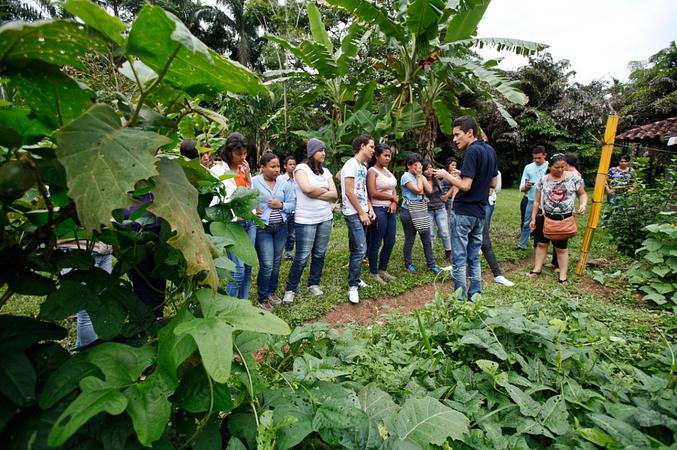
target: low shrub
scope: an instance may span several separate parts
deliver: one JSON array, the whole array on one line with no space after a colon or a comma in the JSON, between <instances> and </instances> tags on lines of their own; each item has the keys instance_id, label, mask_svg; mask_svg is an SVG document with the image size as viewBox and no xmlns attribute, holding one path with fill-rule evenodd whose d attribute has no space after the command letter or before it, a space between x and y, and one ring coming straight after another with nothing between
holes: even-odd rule
<instances>
[{"instance_id":1,"label":"low shrub","mask_svg":"<svg viewBox=\"0 0 677 450\"><path fill-rule=\"evenodd\" d=\"M646 294L642 299L652 301L659 305L664 305L677 308L677 225L675 221L677 214L673 212L661 213L662 217L670 219L672 223L659 223L650 225L644 228L648 233L648 237L642 242L642 246L636 252L639 259L630 269L628 273L628 280Z\"/></svg>"}]
</instances>

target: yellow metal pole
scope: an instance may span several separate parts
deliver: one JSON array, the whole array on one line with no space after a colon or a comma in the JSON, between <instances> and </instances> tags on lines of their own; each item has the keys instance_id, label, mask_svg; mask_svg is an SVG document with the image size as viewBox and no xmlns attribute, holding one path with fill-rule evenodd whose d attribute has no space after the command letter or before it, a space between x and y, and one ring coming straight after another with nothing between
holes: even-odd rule
<instances>
[{"instance_id":1,"label":"yellow metal pole","mask_svg":"<svg viewBox=\"0 0 677 450\"><path fill-rule=\"evenodd\" d=\"M608 116L601 156L594 189L592 204L589 217L588 222L584 236L578 263L576 269L576 274L582 275L585 269L594 232L597 227L600 217L608 170L610 165L613 148L619 117L614 114Z\"/></svg>"}]
</instances>

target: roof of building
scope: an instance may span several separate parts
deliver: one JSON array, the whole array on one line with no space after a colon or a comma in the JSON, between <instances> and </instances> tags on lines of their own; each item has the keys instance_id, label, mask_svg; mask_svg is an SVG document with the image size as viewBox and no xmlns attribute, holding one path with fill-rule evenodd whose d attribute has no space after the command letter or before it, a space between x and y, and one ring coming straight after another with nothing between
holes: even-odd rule
<instances>
[{"instance_id":1,"label":"roof of building","mask_svg":"<svg viewBox=\"0 0 677 450\"><path fill-rule=\"evenodd\" d=\"M666 137L677 136L677 117L673 117L667 119L640 126L626 131L616 136L616 140L627 141L636 141Z\"/></svg>"}]
</instances>

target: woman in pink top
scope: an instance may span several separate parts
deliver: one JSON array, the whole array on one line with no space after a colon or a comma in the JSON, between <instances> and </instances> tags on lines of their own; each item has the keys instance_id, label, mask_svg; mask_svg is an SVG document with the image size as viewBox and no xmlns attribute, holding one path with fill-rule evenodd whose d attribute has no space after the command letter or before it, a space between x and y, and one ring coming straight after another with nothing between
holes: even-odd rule
<instances>
[{"instance_id":1,"label":"woman in pink top","mask_svg":"<svg viewBox=\"0 0 677 450\"><path fill-rule=\"evenodd\" d=\"M368 246L367 252L371 278L381 284L396 278L387 272L388 263L395 243L396 235L396 217L398 198L396 190L397 180L387 167L392 157L392 152L388 144L380 143L375 146L375 165L368 170L367 177L367 186L368 194L376 215L376 220L369 229Z\"/></svg>"}]
</instances>

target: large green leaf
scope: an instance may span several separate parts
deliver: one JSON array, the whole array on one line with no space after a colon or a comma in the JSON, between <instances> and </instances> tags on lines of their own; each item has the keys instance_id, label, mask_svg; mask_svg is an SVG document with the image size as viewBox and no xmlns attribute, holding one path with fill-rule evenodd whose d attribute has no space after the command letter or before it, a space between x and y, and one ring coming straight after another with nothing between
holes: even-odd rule
<instances>
[{"instance_id":1,"label":"large green leaf","mask_svg":"<svg viewBox=\"0 0 677 450\"><path fill-rule=\"evenodd\" d=\"M127 28L117 17L109 15L108 13L90 0L68 0L61 6L67 11L81 19L87 26L95 29L118 45L123 46L125 40L121 33Z\"/></svg>"},{"instance_id":2,"label":"large green leaf","mask_svg":"<svg viewBox=\"0 0 677 450\"><path fill-rule=\"evenodd\" d=\"M414 442L425 448L430 444L442 445L450 437L456 440L463 440L463 434L468 432L469 421L466 416L444 405L437 400L430 397L408 399L402 407L395 420L395 431L400 439Z\"/></svg>"},{"instance_id":3,"label":"large green leaf","mask_svg":"<svg viewBox=\"0 0 677 450\"><path fill-rule=\"evenodd\" d=\"M452 114L450 110L444 102L443 98L439 98L434 102L433 106L435 110L440 129L443 133L450 136L453 132L453 126L452 128L453 119Z\"/></svg>"},{"instance_id":4,"label":"large green leaf","mask_svg":"<svg viewBox=\"0 0 677 450\"><path fill-rule=\"evenodd\" d=\"M217 238L217 246L228 245L227 250L236 256L246 264L252 266L256 266L258 261L255 249L243 228L238 224L234 222L213 222L210 226L210 233Z\"/></svg>"},{"instance_id":5,"label":"large green leaf","mask_svg":"<svg viewBox=\"0 0 677 450\"><path fill-rule=\"evenodd\" d=\"M33 366L25 353L18 351L0 352L0 358L2 358L2 364L0 367L0 393L5 396L17 405L22 406L26 405L35 398L35 392L37 376Z\"/></svg>"},{"instance_id":6,"label":"large green leaf","mask_svg":"<svg viewBox=\"0 0 677 450\"><path fill-rule=\"evenodd\" d=\"M453 17L447 28L444 40L447 43L469 38L475 35L478 26L490 3L490 0L478 0L476 1L463 3L469 7L459 9L457 13Z\"/></svg>"},{"instance_id":7,"label":"large green leaf","mask_svg":"<svg viewBox=\"0 0 677 450\"><path fill-rule=\"evenodd\" d=\"M86 376L93 375L99 370L88 361L86 355L82 354L76 355L66 361L55 371L49 377L39 397L39 404L41 409L45 410L50 408L60 400L77 388L80 380Z\"/></svg>"},{"instance_id":8,"label":"large green leaf","mask_svg":"<svg viewBox=\"0 0 677 450\"><path fill-rule=\"evenodd\" d=\"M160 158L157 162L159 176L153 178L155 185L153 189L154 200L149 208L153 213L167 221L176 234L169 239L168 243L180 251L186 260L187 268L187 274L192 276L207 270L206 282L215 290L218 284L218 278L211 254L215 251L203 229L202 221L198 213L198 192L189 182L180 164L175 160Z\"/></svg>"},{"instance_id":9,"label":"large green leaf","mask_svg":"<svg viewBox=\"0 0 677 450\"><path fill-rule=\"evenodd\" d=\"M82 392L68 407L61 415L49 433L48 442L49 446L58 447L64 443L82 426L91 418L102 412L114 415L121 414L127 406L128 402L126 397L116 387L112 387L105 382L95 377L85 377L80 384Z\"/></svg>"},{"instance_id":10,"label":"large green leaf","mask_svg":"<svg viewBox=\"0 0 677 450\"><path fill-rule=\"evenodd\" d=\"M29 317L5 315L0 315L0 348L5 352L23 351L34 343L44 340L60 340L68 335L65 329L53 323L43 322L37 320Z\"/></svg>"},{"instance_id":11,"label":"large green leaf","mask_svg":"<svg viewBox=\"0 0 677 450\"><path fill-rule=\"evenodd\" d=\"M357 18L367 26L372 26L376 25L388 38L392 38L400 42L405 42L407 39L407 32L398 24L391 19L385 9L368 0L326 0L329 5L341 8L345 10Z\"/></svg>"},{"instance_id":12,"label":"large green leaf","mask_svg":"<svg viewBox=\"0 0 677 450\"><path fill-rule=\"evenodd\" d=\"M316 42L324 46L331 55L333 52L333 47L331 41L323 23L322 20L320 11L314 3L308 3L307 8L311 34Z\"/></svg>"},{"instance_id":13,"label":"large green leaf","mask_svg":"<svg viewBox=\"0 0 677 450\"><path fill-rule=\"evenodd\" d=\"M187 28L174 16L161 8L147 4L138 15L132 27L128 41L128 51L139 58L159 75L165 73L165 80L192 95L213 91L255 94L266 92L265 88L253 73L236 62L215 53L191 34Z\"/></svg>"},{"instance_id":14,"label":"large green leaf","mask_svg":"<svg viewBox=\"0 0 677 450\"><path fill-rule=\"evenodd\" d=\"M156 371L139 383L133 385L124 391L124 395L128 398L127 412L131 418L139 442L145 446L150 446L152 442L158 440L162 435L169 420L172 406L168 399L174 392L172 381L165 379L165 375L161 372Z\"/></svg>"},{"instance_id":15,"label":"large green leaf","mask_svg":"<svg viewBox=\"0 0 677 450\"><path fill-rule=\"evenodd\" d=\"M151 346L133 347L125 344L117 343L103 343L96 346L89 352L88 357L89 361L94 365L98 367L105 376L106 382L109 386L123 386L131 383L137 380L146 368L152 364L153 360L153 350Z\"/></svg>"},{"instance_id":16,"label":"large green leaf","mask_svg":"<svg viewBox=\"0 0 677 450\"><path fill-rule=\"evenodd\" d=\"M358 399L363 410L372 420L382 421L395 414L399 411L399 406L394 402L389 394L378 388L375 383L370 383L358 393Z\"/></svg>"},{"instance_id":17,"label":"large green leaf","mask_svg":"<svg viewBox=\"0 0 677 450\"><path fill-rule=\"evenodd\" d=\"M495 336L485 329L474 329L464 332L461 343L465 345L471 344L485 349L490 353L502 360L506 360L508 356L502 344L497 340Z\"/></svg>"},{"instance_id":18,"label":"large green leaf","mask_svg":"<svg viewBox=\"0 0 677 450\"><path fill-rule=\"evenodd\" d=\"M104 340L108 340L112 339L120 334L127 317L127 310L118 302L113 297L99 300L97 307L86 307L91 319L93 327L98 337Z\"/></svg>"},{"instance_id":19,"label":"large green leaf","mask_svg":"<svg viewBox=\"0 0 677 450\"><path fill-rule=\"evenodd\" d=\"M624 448L650 448L650 442L643 433L624 421L602 414L588 414L591 420L598 426L605 431Z\"/></svg>"},{"instance_id":20,"label":"large green leaf","mask_svg":"<svg viewBox=\"0 0 677 450\"><path fill-rule=\"evenodd\" d=\"M11 76L11 86L15 88L24 101L31 109L36 117L46 124L55 129L69 123L80 115L91 106L94 93L76 82L54 66L43 64L34 64L20 72Z\"/></svg>"},{"instance_id":21,"label":"large green leaf","mask_svg":"<svg viewBox=\"0 0 677 450\"><path fill-rule=\"evenodd\" d=\"M85 69L80 59L83 55L96 51L104 51L105 47L97 36L92 35L83 27L72 21L58 20L32 23L18 22L10 22L0 27L0 66L25 63L31 60L40 60L50 64L71 66L80 69Z\"/></svg>"},{"instance_id":22,"label":"large green leaf","mask_svg":"<svg viewBox=\"0 0 677 450\"><path fill-rule=\"evenodd\" d=\"M230 411L233 407L233 400L227 384L216 383L209 380L203 366L199 365L187 371L182 378L180 383L173 397L173 401L180 407L185 410L194 413L207 412L211 407L213 411Z\"/></svg>"},{"instance_id":23,"label":"large green leaf","mask_svg":"<svg viewBox=\"0 0 677 450\"><path fill-rule=\"evenodd\" d=\"M194 340L188 335L177 335L173 332L180 324L194 319L194 316L189 312L187 308L182 308L170 322L160 329L159 333L158 356L158 369L163 371L172 378L175 384L179 384L176 375L176 370L197 348Z\"/></svg>"},{"instance_id":24,"label":"large green leaf","mask_svg":"<svg viewBox=\"0 0 677 450\"><path fill-rule=\"evenodd\" d=\"M233 354L232 329L218 318L213 317L209 318L197 318L183 323L176 327L174 333L178 336L185 334L192 336L196 343L202 359L204 367L211 378L219 383L225 383L230 375Z\"/></svg>"},{"instance_id":25,"label":"large green leaf","mask_svg":"<svg viewBox=\"0 0 677 450\"><path fill-rule=\"evenodd\" d=\"M133 191L137 181L150 178L158 174L155 164L154 154L159 147L172 141L167 138L151 132L122 127L120 119L110 106L99 104L58 132L57 156L66 170L70 197L75 201L81 222L86 230L94 230L111 222L111 210L128 207L133 204L127 192Z\"/></svg>"},{"instance_id":26,"label":"large green leaf","mask_svg":"<svg viewBox=\"0 0 677 450\"><path fill-rule=\"evenodd\" d=\"M438 22L442 16L445 6L445 0L409 0L407 8L407 14L406 23L407 27L412 34L417 37L424 33L427 29Z\"/></svg>"},{"instance_id":27,"label":"large green leaf","mask_svg":"<svg viewBox=\"0 0 677 450\"><path fill-rule=\"evenodd\" d=\"M355 58L358 53L360 47L360 43L365 41L371 34L369 31L365 32L365 27L357 22L353 22L349 27L347 33L342 39L341 44L340 53L336 57L339 76L343 76L347 74L351 68L353 59Z\"/></svg>"},{"instance_id":28,"label":"large green leaf","mask_svg":"<svg viewBox=\"0 0 677 450\"><path fill-rule=\"evenodd\" d=\"M234 329L281 335L288 335L291 331L288 325L281 319L269 312L256 307L246 302L219 294L206 289L203 289L195 293L200 300L201 305L207 302L206 297L214 296L213 299L215 303L215 312L218 318L224 321L234 328Z\"/></svg>"},{"instance_id":29,"label":"large green leaf","mask_svg":"<svg viewBox=\"0 0 677 450\"><path fill-rule=\"evenodd\" d=\"M421 127L425 124L425 115L419 104L414 102L408 104L394 112L396 122L395 125L395 132L404 133L410 130Z\"/></svg>"},{"instance_id":30,"label":"large green leaf","mask_svg":"<svg viewBox=\"0 0 677 450\"><path fill-rule=\"evenodd\" d=\"M326 48L321 44L309 41L302 41L298 47L300 51L304 54L304 62L316 70L322 78L333 78L337 76L337 65L332 53L328 52Z\"/></svg>"},{"instance_id":31,"label":"large green leaf","mask_svg":"<svg viewBox=\"0 0 677 450\"><path fill-rule=\"evenodd\" d=\"M31 111L27 108L0 108L0 139L0 145L10 148L20 147L22 145L32 144L38 142L42 137L50 135L53 130L38 120L32 117Z\"/></svg>"},{"instance_id":32,"label":"large green leaf","mask_svg":"<svg viewBox=\"0 0 677 450\"><path fill-rule=\"evenodd\" d=\"M519 388L509 383L505 383L504 387L508 393L510 397L518 406L522 415L529 417L536 417L541 409L541 405L533 399L530 395Z\"/></svg>"}]
</instances>

